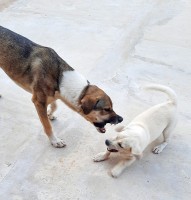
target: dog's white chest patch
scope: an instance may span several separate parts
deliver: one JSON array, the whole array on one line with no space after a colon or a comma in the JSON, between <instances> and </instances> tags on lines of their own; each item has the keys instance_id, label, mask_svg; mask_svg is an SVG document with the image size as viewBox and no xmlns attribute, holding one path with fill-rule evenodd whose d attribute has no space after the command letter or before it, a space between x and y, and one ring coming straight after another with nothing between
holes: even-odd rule
<instances>
[{"instance_id":1,"label":"dog's white chest patch","mask_svg":"<svg viewBox=\"0 0 191 200\"><path fill-rule=\"evenodd\" d=\"M68 71L63 73L63 77L61 82L60 85L60 93L62 97L71 103L77 106L78 100L83 90L88 84L87 80L79 73L75 71Z\"/></svg>"}]
</instances>

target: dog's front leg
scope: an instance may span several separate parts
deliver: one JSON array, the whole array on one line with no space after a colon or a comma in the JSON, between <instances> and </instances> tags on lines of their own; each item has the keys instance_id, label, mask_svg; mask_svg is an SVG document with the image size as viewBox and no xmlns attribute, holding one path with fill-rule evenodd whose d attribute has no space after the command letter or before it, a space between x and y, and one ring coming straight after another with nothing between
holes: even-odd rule
<instances>
[{"instance_id":1,"label":"dog's front leg","mask_svg":"<svg viewBox=\"0 0 191 200\"><path fill-rule=\"evenodd\" d=\"M122 173L124 169L132 164L136 159L135 157L130 158L132 159L127 160L123 160L118 163L111 171L111 173L112 177L116 178Z\"/></svg>"},{"instance_id":2,"label":"dog's front leg","mask_svg":"<svg viewBox=\"0 0 191 200\"><path fill-rule=\"evenodd\" d=\"M37 97L36 99L34 95L32 100L34 104L36 109L41 122L44 128L44 130L47 135L48 136L51 143L54 147L61 148L67 145L63 142L64 141L60 139L55 136L52 130L52 128L50 122L48 118L47 111L47 107L46 103L44 103L37 101Z\"/></svg>"},{"instance_id":3,"label":"dog's front leg","mask_svg":"<svg viewBox=\"0 0 191 200\"><path fill-rule=\"evenodd\" d=\"M93 159L94 162L98 162L106 160L109 158L110 152L108 151L104 152L102 152L96 155Z\"/></svg>"}]
</instances>

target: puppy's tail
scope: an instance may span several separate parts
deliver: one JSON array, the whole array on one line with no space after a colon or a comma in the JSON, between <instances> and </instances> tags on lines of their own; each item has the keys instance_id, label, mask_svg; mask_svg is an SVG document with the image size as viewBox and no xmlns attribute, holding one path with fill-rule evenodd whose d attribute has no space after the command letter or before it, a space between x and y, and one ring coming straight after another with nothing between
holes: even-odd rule
<instances>
[{"instance_id":1,"label":"puppy's tail","mask_svg":"<svg viewBox=\"0 0 191 200\"><path fill-rule=\"evenodd\" d=\"M175 92L170 88L166 86L157 84L151 84L153 85L149 85L144 88L147 89L156 90L166 93L169 97L171 102L175 105L177 105L177 96Z\"/></svg>"}]
</instances>

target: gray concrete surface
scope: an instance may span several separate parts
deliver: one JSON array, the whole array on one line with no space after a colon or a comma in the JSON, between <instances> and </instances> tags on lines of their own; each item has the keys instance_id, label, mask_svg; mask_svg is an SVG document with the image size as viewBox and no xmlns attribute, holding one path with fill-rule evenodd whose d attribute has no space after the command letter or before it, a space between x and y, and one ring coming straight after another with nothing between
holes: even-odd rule
<instances>
[{"instance_id":1,"label":"gray concrete surface","mask_svg":"<svg viewBox=\"0 0 191 200\"><path fill-rule=\"evenodd\" d=\"M117 161L116 157L101 163L93 163L92 156L105 149L104 140L115 135L114 126L107 126L107 132L103 135L99 133L87 122L60 102L56 114L57 120L53 122L54 129L58 136L65 140L67 147L62 149L56 149L51 146L43 131L29 94L16 85L0 69L0 92L2 96L0 103L0 199L5 200L68 200L72 199L89 200L113 199L118 200L191 200L191 147L190 143L191 139L191 86L191 2L187 0L155 0L122 0L110 1L106 0L94 1L56 0L52 1L48 0L19 0L10 2L1 0L0 5L0 25L4 26L23 35L40 44L54 48L66 61L83 74L92 82L103 88L111 96L115 108L124 118L124 124L128 123L131 119L144 110L167 99L162 93L142 91L142 86L151 83L160 83L169 86L175 90L178 96L179 104L179 121L169 146L159 155L154 155L150 151L154 144L150 145L146 151L143 159L137 162L127 169L118 179L114 179L109 176L108 172ZM160 138L155 143L160 142Z\"/></svg>"}]
</instances>

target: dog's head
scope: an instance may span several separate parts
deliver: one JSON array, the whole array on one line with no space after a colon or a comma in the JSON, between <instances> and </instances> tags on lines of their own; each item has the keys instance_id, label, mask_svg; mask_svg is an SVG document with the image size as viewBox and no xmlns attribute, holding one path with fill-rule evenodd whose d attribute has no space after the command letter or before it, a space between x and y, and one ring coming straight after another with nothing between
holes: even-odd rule
<instances>
[{"instance_id":1,"label":"dog's head","mask_svg":"<svg viewBox=\"0 0 191 200\"><path fill-rule=\"evenodd\" d=\"M114 138L109 140L108 139L105 141L106 147L107 145L107 150L110 152L118 152L120 153L129 155L132 154L136 156L140 156L142 154L139 143L136 137L128 136L128 134L125 130L124 132L118 134L117 137Z\"/></svg>"},{"instance_id":2,"label":"dog's head","mask_svg":"<svg viewBox=\"0 0 191 200\"><path fill-rule=\"evenodd\" d=\"M117 124L123 121L123 118L114 112L112 102L109 96L102 90L96 86L90 84L83 95L84 96L80 99L81 113L85 119L86 118L89 121L96 127L99 132L104 133L105 133L105 125L108 123L113 124Z\"/></svg>"}]
</instances>

